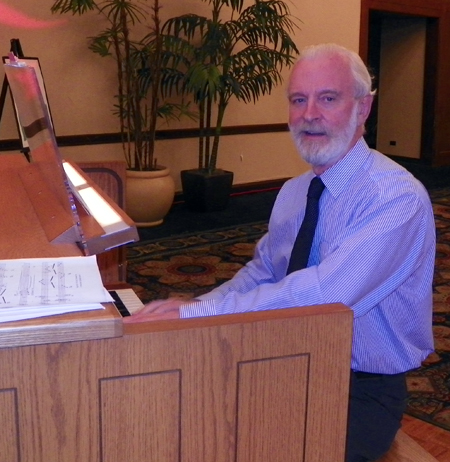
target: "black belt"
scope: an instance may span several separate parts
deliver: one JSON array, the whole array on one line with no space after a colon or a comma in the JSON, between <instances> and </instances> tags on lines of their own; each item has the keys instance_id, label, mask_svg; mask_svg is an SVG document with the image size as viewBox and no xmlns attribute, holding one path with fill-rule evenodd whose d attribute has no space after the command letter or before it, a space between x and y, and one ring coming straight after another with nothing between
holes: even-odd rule
<instances>
[{"instance_id":1,"label":"black belt","mask_svg":"<svg viewBox=\"0 0 450 462\"><path fill-rule=\"evenodd\" d=\"M371 373L359 371L353 371L352 369L352 372L356 378L360 379L364 379L377 378L386 376L391 377L398 375L404 374L406 373L394 374L387 374L375 373Z\"/></svg>"},{"instance_id":2,"label":"black belt","mask_svg":"<svg viewBox=\"0 0 450 462\"><path fill-rule=\"evenodd\" d=\"M382 377L383 376L387 374L373 373L372 373L357 371L352 371L355 377L359 379L366 379Z\"/></svg>"}]
</instances>

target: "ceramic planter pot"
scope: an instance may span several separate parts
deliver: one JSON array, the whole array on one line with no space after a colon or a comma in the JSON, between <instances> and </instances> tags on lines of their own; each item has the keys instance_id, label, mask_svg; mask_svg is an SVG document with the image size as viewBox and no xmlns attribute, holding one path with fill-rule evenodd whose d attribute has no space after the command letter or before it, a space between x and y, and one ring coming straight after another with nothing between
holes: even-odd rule
<instances>
[{"instance_id":1,"label":"ceramic planter pot","mask_svg":"<svg viewBox=\"0 0 450 462\"><path fill-rule=\"evenodd\" d=\"M126 212L135 222L137 227L146 227L155 226L161 224L169 211L173 202L175 191L175 185L169 169L165 167L159 167L159 169L154 171L139 171L127 170L126 197Z\"/></svg>"}]
</instances>

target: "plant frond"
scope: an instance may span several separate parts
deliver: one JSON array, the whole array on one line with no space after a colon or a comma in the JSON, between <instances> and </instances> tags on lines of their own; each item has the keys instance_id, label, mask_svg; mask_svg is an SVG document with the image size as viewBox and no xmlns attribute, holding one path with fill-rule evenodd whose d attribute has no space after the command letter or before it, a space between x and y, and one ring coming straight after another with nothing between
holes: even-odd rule
<instances>
[{"instance_id":1,"label":"plant frond","mask_svg":"<svg viewBox=\"0 0 450 462\"><path fill-rule=\"evenodd\" d=\"M184 91L193 94L195 102L199 102L205 99L216 101L222 87L221 73L218 67L213 65L209 65L204 63L196 63L188 69L184 81Z\"/></svg>"},{"instance_id":2,"label":"plant frond","mask_svg":"<svg viewBox=\"0 0 450 462\"><path fill-rule=\"evenodd\" d=\"M158 116L168 122L172 120L179 120L183 117L187 117L195 121L199 118L198 112L191 109L191 103L171 103L167 102L158 107Z\"/></svg>"},{"instance_id":3,"label":"plant frond","mask_svg":"<svg viewBox=\"0 0 450 462\"><path fill-rule=\"evenodd\" d=\"M104 2L100 8L100 12L104 13L110 21L112 23L116 24L120 23L123 18L127 18L125 20L133 25L137 23L143 22L150 13L147 8L139 5L130 0L108 0Z\"/></svg>"},{"instance_id":4,"label":"plant frond","mask_svg":"<svg viewBox=\"0 0 450 462\"><path fill-rule=\"evenodd\" d=\"M51 9L51 13L62 13L60 14L68 13L77 14L81 15L90 10L94 10L97 6L96 2L93 0L56 0Z\"/></svg>"},{"instance_id":5,"label":"plant frond","mask_svg":"<svg viewBox=\"0 0 450 462\"><path fill-rule=\"evenodd\" d=\"M181 92L184 79L184 73L175 68L165 68L162 73L161 78L161 94L163 98L169 98L175 93L177 94Z\"/></svg>"},{"instance_id":6,"label":"plant frond","mask_svg":"<svg viewBox=\"0 0 450 462\"><path fill-rule=\"evenodd\" d=\"M163 35L169 35L179 37L185 37L189 40L195 37L197 33L203 34L207 28L210 21L208 18L194 14L188 14L168 19L163 25L162 30Z\"/></svg>"}]
</instances>

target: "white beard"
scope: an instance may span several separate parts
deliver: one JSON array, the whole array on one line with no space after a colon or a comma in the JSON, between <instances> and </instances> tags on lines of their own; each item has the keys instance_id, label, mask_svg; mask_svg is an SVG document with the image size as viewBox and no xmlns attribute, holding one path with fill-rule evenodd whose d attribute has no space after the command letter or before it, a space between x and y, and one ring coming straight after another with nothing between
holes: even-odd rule
<instances>
[{"instance_id":1,"label":"white beard","mask_svg":"<svg viewBox=\"0 0 450 462\"><path fill-rule=\"evenodd\" d=\"M302 159L314 167L324 166L333 164L346 154L358 128L358 106L356 103L346 128L336 133L317 122L304 122L295 126L289 125L291 135ZM302 137L305 131L323 133L329 137L329 141L325 144L323 138L316 141L310 139L306 140Z\"/></svg>"}]
</instances>

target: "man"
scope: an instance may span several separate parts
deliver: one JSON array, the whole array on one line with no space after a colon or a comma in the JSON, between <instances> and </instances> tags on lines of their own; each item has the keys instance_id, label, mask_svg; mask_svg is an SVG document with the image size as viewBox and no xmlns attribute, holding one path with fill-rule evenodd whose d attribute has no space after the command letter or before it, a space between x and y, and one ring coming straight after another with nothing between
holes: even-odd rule
<instances>
[{"instance_id":1,"label":"man","mask_svg":"<svg viewBox=\"0 0 450 462\"><path fill-rule=\"evenodd\" d=\"M435 231L433 214L428 195L421 184L404 169L377 151L370 150L362 137L373 99L370 75L358 55L338 45L328 44L306 48L293 70L288 87L290 130L301 156L312 166L312 170L287 182L279 193L270 219L268 232L257 245L253 259L230 280L218 288L190 303L173 299L153 302L128 321L135 322L153 319L200 316L340 302L354 310L354 323L347 456L347 462L375 461L388 450L400 425L406 398L405 371L418 367L433 349L431 325L432 307L432 282L435 252ZM296 236L305 214L307 190L313 177L320 177L325 187L319 199L320 213L306 268L290 270L289 263Z\"/></svg>"}]
</instances>

